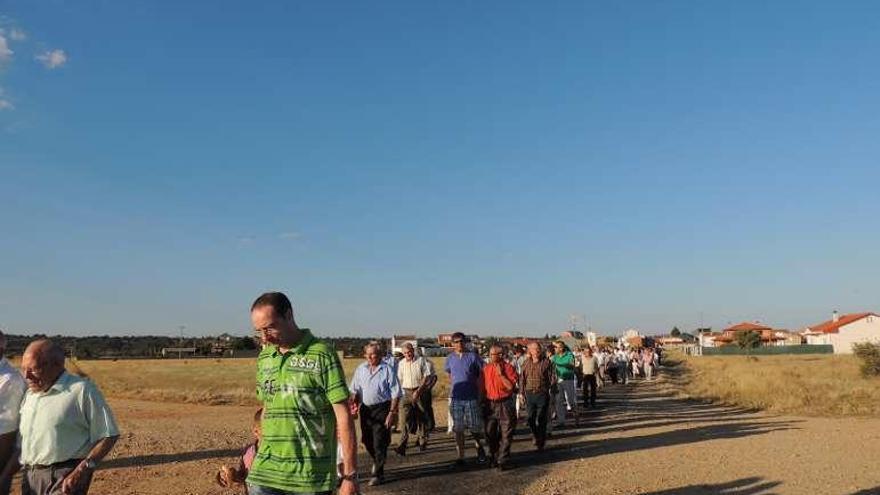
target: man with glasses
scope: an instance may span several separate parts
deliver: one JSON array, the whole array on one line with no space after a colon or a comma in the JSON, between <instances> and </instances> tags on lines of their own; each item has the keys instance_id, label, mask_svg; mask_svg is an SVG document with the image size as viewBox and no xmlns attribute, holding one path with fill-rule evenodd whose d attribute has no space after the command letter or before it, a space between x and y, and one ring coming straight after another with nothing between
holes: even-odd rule
<instances>
[{"instance_id":1,"label":"man with glasses","mask_svg":"<svg viewBox=\"0 0 880 495\"><path fill-rule=\"evenodd\" d=\"M454 352L447 356L444 368L449 376L451 391L450 411L453 421L453 428L458 456L455 463L458 467L464 464L465 430L470 431L477 449L478 463L482 464L486 462L486 454L481 442L483 437L483 428L482 413L480 405L482 401L482 389L480 385L483 360L475 353L466 348L466 338L461 332L457 332L452 335L453 348Z\"/></svg>"},{"instance_id":2,"label":"man with glasses","mask_svg":"<svg viewBox=\"0 0 880 495\"><path fill-rule=\"evenodd\" d=\"M257 396L263 405L262 438L246 481L249 495L330 494L337 485L337 436L342 449L343 469L338 486L338 494L351 495L358 491L355 431L348 403L349 394L339 356L331 346L315 338L309 329L297 327L290 301L282 292L270 292L259 296L251 306L251 318L254 329L259 332L263 348L257 362Z\"/></svg>"},{"instance_id":3,"label":"man with glasses","mask_svg":"<svg viewBox=\"0 0 880 495\"><path fill-rule=\"evenodd\" d=\"M486 433L490 451L490 466L497 467L500 471L506 469L517 418L514 403L514 392L517 381L517 374L513 366L505 361L502 346L494 345L489 348L489 363L483 367L482 373L483 387L485 391L487 404Z\"/></svg>"}]
</instances>

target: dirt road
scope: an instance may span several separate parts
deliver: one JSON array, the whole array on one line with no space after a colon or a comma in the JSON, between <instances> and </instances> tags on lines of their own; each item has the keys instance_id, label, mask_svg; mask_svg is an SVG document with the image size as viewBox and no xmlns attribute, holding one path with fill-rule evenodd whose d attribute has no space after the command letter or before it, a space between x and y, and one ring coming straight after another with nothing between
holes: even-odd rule
<instances>
[{"instance_id":1,"label":"dirt road","mask_svg":"<svg viewBox=\"0 0 880 495\"><path fill-rule=\"evenodd\" d=\"M880 493L880 419L841 419L780 417L682 400L664 392L660 383L642 383L607 387L601 395L602 408L587 413L580 426L557 431L544 453L535 453L526 431L520 427L513 450L514 469L501 474L469 463L463 470L453 468L454 446L447 434L437 432L428 451L388 460L388 485L364 489L365 494L404 494L457 492L473 494L640 494L644 495L747 494L859 494ZM247 436L252 408L158 403L110 399L125 433L113 455L97 474L92 495L200 495L237 493L216 487L213 478L219 463L231 463ZM362 473L370 464L362 458Z\"/></svg>"}]
</instances>

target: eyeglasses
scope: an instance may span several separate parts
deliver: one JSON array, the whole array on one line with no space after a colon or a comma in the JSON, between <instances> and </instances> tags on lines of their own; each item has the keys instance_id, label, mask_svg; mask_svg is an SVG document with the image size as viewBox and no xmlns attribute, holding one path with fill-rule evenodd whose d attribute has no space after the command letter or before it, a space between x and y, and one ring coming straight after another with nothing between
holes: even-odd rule
<instances>
[{"instance_id":1,"label":"eyeglasses","mask_svg":"<svg viewBox=\"0 0 880 495\"><path fill-rule=\"evenodd\" d=\"M455 344L463 343L463 341L461 340L453 340L452 342Z\"/></svg>"}]
</instances>

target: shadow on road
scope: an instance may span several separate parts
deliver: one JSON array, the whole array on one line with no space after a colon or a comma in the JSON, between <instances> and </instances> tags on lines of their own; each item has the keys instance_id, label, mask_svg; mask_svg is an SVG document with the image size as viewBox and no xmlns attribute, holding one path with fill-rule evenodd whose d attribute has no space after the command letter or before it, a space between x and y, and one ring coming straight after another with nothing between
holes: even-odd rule
<instances>
[{"instance_id":1,"label":"shadow on road","mask_svg":"<svg viewBox=\"0 0 880 495\"><path fill-rule=\"evenodd\" d=\"M536 482L540 483L558 463L715 440L741 438L797 428L800 420L759 414L753 410L682 399L652 383L638 382L627 385L610 385L601 392L601 408L582 412L580 426L555 431L544 452L536 452L531 445L529 433L523 430L524 420L519 423L511 460L512 469L500 475L470 461L463 467L454 466L455 452L451 437L438 435L427 452L392 460L386 466L387 484L371 492L386 494L416 493L447 490L452 486L468 486L470 490L498 493L522 493L533 491ZM694 485L653 493L649 495L696 494L770 494L769 490L782 483L751 477L715 485ZM664 369L670 380L680 379L678 367ZM362 472L370 466L369 458L361 457ZM466 455L473 457L473 451L470 447Z\"/></svg>"},{"instance_id":2,"label":"shadow on road","mask_svg":"<svg viewBox=\"0 0 880 495\"><path fill-rule=\"evenodd\" d=\"M759 477L748 477L724 483L714 484L689 485L666 490L646 492L640 495L771 495L775 492L769 491L783 483L776 481L764 481L764 479Z\"/></svg>"},{"instance_id":3,"label":"shadow on road","mask_svg":"<svg viewBox=\"0 0 880 495\"><path fill-rule=\"evenodd\" d=\"M216 449L181 453L157 454L109 459L102 463L102 468L117 468L138 467L163 464L175 462L183 462L219 458L226 458L238 456L241 452L241 449Z\"/></svg>"}]
</instances>

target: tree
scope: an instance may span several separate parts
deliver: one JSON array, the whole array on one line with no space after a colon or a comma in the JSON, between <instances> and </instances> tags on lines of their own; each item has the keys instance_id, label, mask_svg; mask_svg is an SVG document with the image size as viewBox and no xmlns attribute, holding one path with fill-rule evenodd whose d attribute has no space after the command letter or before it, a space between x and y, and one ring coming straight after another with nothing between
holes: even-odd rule
<instances>
[{"instance_id":1,"label":"tree","mask_svg":"<svg viewBox=\"0 0 880 495\"><path fill-rule=\"evenodd\" d=\"M745 331L736 333L735 341L740 348L749 351L760 346L761 342L761 336L758 332L752 331Z\"/></svg>"},{"instance_id":2,"label":"tree","mask_svg":"<svg viewBox=\"0 0 880 495\"><path fill-rule=\"evenodd\" d=\"M670 335L673 337L678 337L681 335L681 331L679 330L677 326L676 326L671 330Z\"/></svg>"}]
</instances>

